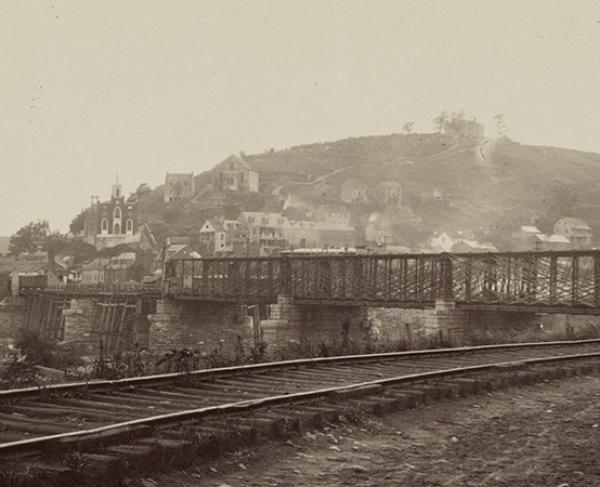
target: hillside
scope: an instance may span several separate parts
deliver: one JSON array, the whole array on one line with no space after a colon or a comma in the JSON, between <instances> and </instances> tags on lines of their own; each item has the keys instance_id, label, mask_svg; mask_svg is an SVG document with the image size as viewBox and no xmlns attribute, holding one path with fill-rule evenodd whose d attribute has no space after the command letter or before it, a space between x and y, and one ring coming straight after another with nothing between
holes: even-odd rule
<instances>
[{"instance_id":1,"label":"hillside","mask_svg":"<svg viewBox=\"0 0 600 487\"><path fill-rule=\"evenodd\" d=\"M341 185L348 179L363 181L368 187L370 203L352 206L353 220L361 226L371 212L383 210L374 202L376 186L383 181L397 181L403 185L403 202L423 223L405 226L398 215L398 243L412 244L437 230L459 230L472 232L478 238L491 239L501 247L507 247L506 234L523 224L536 223L542 231L550 231L554 221L563 216L579 216L590 224L596 236L600 235L600 155L559 148L523 145L509 140L484 139L481 143L465 139L451 139L438 134L416 134L362 137L294 147L284 150L244 156L260 173L261 193L252 195L229 192L219 193L211 191L209 173L196 176L196 196L191 200L166 204L162 202L162 187L140 198L142 219L167 223L173 231L192 232L208 217L220 212L233 218L241 209L256 210L280 210L287 193L312 204L339 202Z\"/></svg>"}]
</instances>

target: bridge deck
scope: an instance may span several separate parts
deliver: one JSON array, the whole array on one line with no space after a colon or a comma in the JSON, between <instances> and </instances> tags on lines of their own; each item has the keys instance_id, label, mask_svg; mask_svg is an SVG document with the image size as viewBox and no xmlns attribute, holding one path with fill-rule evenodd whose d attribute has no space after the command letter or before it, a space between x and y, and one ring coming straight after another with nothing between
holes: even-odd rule
<instances>
[{"instance_id":1,"label":"bridge deck","mask_svg":"<svg viewBox=\"0 0 600 487\"><path fill-rule=\"evenodd\" d=\"M600 314L600 251L539 252L410 254L276 257L270 258L229 258L181 259L169 261L161 288L127 287L110 287L96 288L72 286L52 292L89 295L102 293L133 294L151 296L165 295L179 299L240 302L275 302L278 295L290 296L300 303L422 308L432 306L437 299L455 301L460 308L557 313L579 313Z\"/></svg>"}]
</instances>

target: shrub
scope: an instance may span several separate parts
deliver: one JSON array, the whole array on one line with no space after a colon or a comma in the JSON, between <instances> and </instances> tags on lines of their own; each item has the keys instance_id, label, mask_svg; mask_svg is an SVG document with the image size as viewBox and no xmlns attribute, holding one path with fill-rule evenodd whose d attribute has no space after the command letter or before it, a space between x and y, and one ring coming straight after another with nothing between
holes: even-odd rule
<instances>
[{"instance_id":1,"label":"shrub","mask_svg":"<svg viewBox=\"0 0 600 487\"><path fill-rule=\"evenodd\" d=\"M76 353L59 346L55 340L49 339L41 336L39 332L30 330L25 330L20 333L15 342L15 346L24 357L27 363L31 365L37 365L64 370L70 367L76 366L82 363L81 359Z\"/></svg>"}]
</instances>

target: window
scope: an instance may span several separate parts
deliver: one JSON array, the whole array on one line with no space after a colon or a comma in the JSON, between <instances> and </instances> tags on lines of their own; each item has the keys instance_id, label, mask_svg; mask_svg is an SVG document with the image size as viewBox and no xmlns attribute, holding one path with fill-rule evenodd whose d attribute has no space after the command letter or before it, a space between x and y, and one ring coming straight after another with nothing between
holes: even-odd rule
<instances>
[{"instance_id":1,"label":"window","mask_svg":"<svg viewBox=\"0 0 600 487\"><path fill-rule=\"evenodd\" d=\"M108 220L105 218L103 218L101 222L101 233L107 233L108 231Z\"/></svg>"},{"instance_id":2,"label":"window","mask_svg":"<svg viewBox=\"0 0 600 487\"><path fill-rule=\"evenodd\" d=\"M132 234L133 232L133 223L132 219L128 219L126 223L126 233L128 234Z\"/></svg>"},{"instance_id":3,"label":"window","mask_svg":"<svg viewBox=\"0 0 600 487\"><path fill-rule=\"evenodd\" d=\"M247 220L248 218L248 222L252 224L255 223L255 218L253 217L248 217Z\"/></svg>"},{"instance_id":4,"label":"window","mask_svg":"<svg viewBox=\"0 0 600 487\"><path fill-rule=\"evenodd\" d=\"M233 171L235 169L235 165L232 161L229 165L229 170Z\"/></svg>"},{"instance_id":5,"label":"window","mask_svg":"<svg viewBox=\"0 0 600 487\"><path fill-rule=\"evenodd\" d=\"M268 225L269 221L268 222L268 217L262 217L261 219L261 223L264 225Z\"/></svg>"},{"instance_id":6,"label":"window","mask_svg":"<svg viewBox=\"0 0 600 487\"><path fill-rule=\"evenodd\" d=\"M120 207L115 207L113 213L113 219L120 219L121 217L121 211Z\"/></svg>"},{"instance_id":7,"label":"window","mask_svg":"<svg viewBox=\"0 0 600 487\"><path fill-rule=\"evenodd\" d=\"M121 223L115 222L113 226L113 234L121 234L121 228L120 224Z\"/></svg>"},{"instance_id":8,"label":"window","mask_svg":"<svg viewBox=\"0 0 600 487\"><path fill-rule=\"evenodd\" d=\"M282 225L284 224L284 220L282 218L278 218L277 221L278 225Z\"/></svg>"},{"instance_id":9,"label":"window","mask_svg":"<svg viewBox=\"0 0 600 487\"><path fill-rule=\"evenodd\" d=\"M243 184L244 180L244 173L242 173L244 172L240 173L240 180Z\"/></svg>"}]
</instances>

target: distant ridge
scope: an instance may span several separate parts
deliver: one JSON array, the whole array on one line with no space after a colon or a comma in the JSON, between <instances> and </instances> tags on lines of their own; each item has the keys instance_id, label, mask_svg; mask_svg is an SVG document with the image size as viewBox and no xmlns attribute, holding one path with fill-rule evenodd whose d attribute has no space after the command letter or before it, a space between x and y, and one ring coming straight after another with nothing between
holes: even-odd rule
<instances>
[{"instance_id":1,"label":"distant ridge","mask_svg":"<svg viewBox=\"0 0 600 487\"><path fill-rule=\"evenodd\" d=\"M260 173L260 194L252 195L230 192L221 195L210 191L210 173L206 172L196 176L196 194L195 199L175 205L165 205L157 195L162 186L140 198L143 219L163 221L176 230L195 232L205 219L219 211L233 218L241 209L279 211L288 194L315 205L339 202L341 186L349 179L361 180L367 187L370 195L374 195L378 184L385 181L398 181L402 186L403 202L422 223L406 225L406 211L397 211L398 244L413 245L437 231L468 231L478 238L493 241L501 248L509 246L510 232L524 224L534 224L547 233L556 220L564 216L575 216L587 221L596 236L600 236L600 154L552 147L523 145L505 138L475 140L447 137L440 134L393 135L369 136L297 146L281 150L270 150L260 154L245 154L244 158ZM359 226L364 225L370 213L383 210L370 198L366 204L352 206L353 220Z\"/></svg>"}]
</instances>

